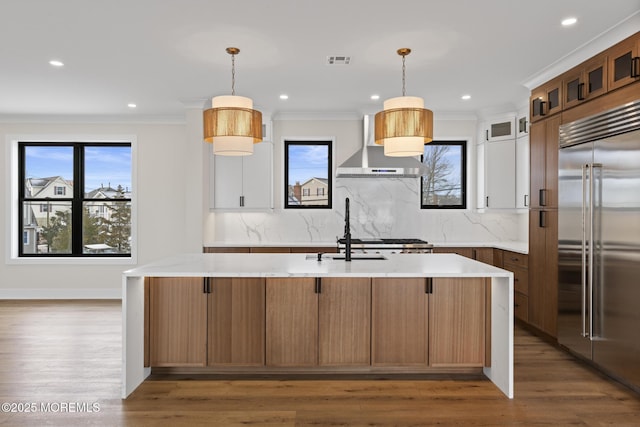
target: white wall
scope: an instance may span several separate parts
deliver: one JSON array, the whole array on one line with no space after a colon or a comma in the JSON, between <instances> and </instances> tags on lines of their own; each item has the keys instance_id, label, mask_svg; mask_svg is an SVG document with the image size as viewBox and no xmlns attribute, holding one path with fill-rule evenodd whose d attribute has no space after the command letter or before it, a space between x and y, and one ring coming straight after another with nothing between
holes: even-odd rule
<instances>
[{"instance_id":1,"label":"white wall","mask_svg":"<svg viewBox=\"0 0 640 427\"><path fill-rule=\"evenodd\" d=\"M418 237L434 242L469 242L526 241L526 215L510 213L478 213L473 210L437 212L419 209L419 179L372 178L368 179L342 178L334 180L334 208L330 210L285 211L281 208L284 185L282 143L284 137L335 137L334 166L338 165L359 148L362 142L362 120L275 120L274 125L274 210L270 212L238 213L209 212L207 199L209 191L208 151L211 145L202 143L202 113L198 108L186 112L184 123L167 124L49 123L0 123L0 141L6 145L10 135L135 135L137 142L137 162L134 167L137 175L137 188L133 190L137 203L138 265L166 256L187 252L200 252L203 246L221 243L335 242L335 237L343 233L344 197L351 197L353 235L357 237L371 236L388 237ZM135 264L66 263L62 264L33 262L25 264L8 262L7 243L0 246L2 257L0 264L0 298L119 298L121 291L121 274ZM435 120L436 138L464 138L470 141L469 203L473 205L475 186L473 181L475 173L475 120ZM8 197L2 197L0 213L0 240L5 243L9 238ZM9 169L0 173L0 189L9 190ZM0 164L9 165L7 146L0 150Z\"/></svg>"},{"instance_id":2,"label":"white wall","mask_svg":"<svg viewBox=\"0 0 640 427\"><path fill-rule=\"evenodd\" d=\"M0 143L7 145L9 135L40 135L44 137L58 135L135 135L137 142L137 162L133 168L138 177L133 197L137 199L137 259L139 265L161 257L187 251L201 250L201 214L202 174L201 155L203 149L200 135L187 134L185 124L93 124L71 123L0 123ZM9 238L9 208L6 197L2 197L0 213L0 235L2 258L0 265L0 298L119 298L121 291L121 273L135 264L89 264L85 262L70 263L32 263L22 264L8 263L7 242ZM5 195L9 188L10 171L4 166L0 178L0 187ZM9 166L8 151L4 145L0 151L0 164ZM198 119L187 113L187 120L201 125L201 111Z\"/></svg>"},{"instance_id":3,"label":"white wall","mask_svg":"<svg viewBox=\"0 0 640 427\"><path fill-rule=\"evenodd\" d=\"M308 210L283 209L284 180L283 165L283 140L298 137L331 137L335 139L334 154L334 167L340 164L362 145L362 120L274 120L274 210L270 212L227 212L213 211L205 214L204 245L226 243L243 244L295 242L335 243L335 238L344 232L344 198L350 197L352 233L353 237L378 237L419 238L438 243L473 242L527 241L527 215L511 212L498 213L494 212L479 213L474 210L476 197L476 164L475 157L476 121L468 119L436 119L434 125L435 139L468 139L468 210L420 210L420 184L418 178L334 178L333 210L320 209Z\"/></svg>"}]
</instances>

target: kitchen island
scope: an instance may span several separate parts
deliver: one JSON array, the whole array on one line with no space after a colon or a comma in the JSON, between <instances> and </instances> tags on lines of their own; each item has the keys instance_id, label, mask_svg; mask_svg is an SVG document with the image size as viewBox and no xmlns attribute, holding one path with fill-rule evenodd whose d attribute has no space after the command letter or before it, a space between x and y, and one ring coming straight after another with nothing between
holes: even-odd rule
<instances>
[{"instance_id":1,"label":"kitchen island","mask_svg":"<svg viewBox=\"0 0 640 427\"><path fill-rule=\"evenodd\" d=\"M149 323L180 337L202 327L202 337L183 366L206 366L224 372L350 373L405 372L437 372L442 366L449 370L479 365L485 375L509 398L513 396L513 276L510 272L453 254L388 254L383 260L354 258L350 263L335 258L338 254L325 254L319 262L316 254L185 254L161 260L123 272L123 373L122 398L126 397L151 374L151 367L177 366L167 362L166 355L176 349L172 342L156 344L155 361L147 362ZM187 293L195 294L197 307L189 307L190 314L202 312L206 321L183 325L184 330L174 330L180 322L169 320L169 313ZM145 317L145 279L158 282L158 289L170 289L150 304L158 313ZM256 310L233 314L233 291L256 294L248 299ZM237 348L240 353L234 356L228 347ZM467 327L459 327L458 320L466 322ZM250 352L258 358L247 359Z\"/></svg>"}]
</instances>

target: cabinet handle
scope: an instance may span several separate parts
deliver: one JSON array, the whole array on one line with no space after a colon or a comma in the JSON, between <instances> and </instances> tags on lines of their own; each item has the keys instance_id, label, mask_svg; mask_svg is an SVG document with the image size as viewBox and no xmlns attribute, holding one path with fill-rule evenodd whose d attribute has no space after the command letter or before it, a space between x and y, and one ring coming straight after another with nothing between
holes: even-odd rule
<instances>
[{"instance_id":1,"label":"cabinet handle","mask_svg":"<svg viewBox=\"0 0 640 427\"><path fill-rule=\"evenodd\" d=\"M633 59L632 57L632 61L631 68L632 66L631 73L631 77L634 78L640 77L640 57L634 57Z\"/></svg>"},{"instance_id":2,"label":"cabinet handle","mask_svg":"<svg viewBox=\"0 0 640 427\"><path fill-rule=\"evenodd\" d=\"M317 277L315 280L315 293L318 294L322 293L321 284L321 278Z\"/></svg>"},{"instance_id":3,"label":"cabinet handle","mask_svg":"<svg viewBox=\"0 0 640 427\"><path fill-rule=\"evenodd\" d=\"M539 115L541 116L545 116L546 114L544 110L545 110L544 105L548 102L544 101L540 101L539 106Z\"/></svg>"},{"instance_id":4,"label":"cabinet handle","mask_svg":"<svg viewBox=\"0 0 640 427\"><path fill-rule=\"evenodd\" d=\"M210 280L212 279L209 277L205 277L203 283L203 293L208 294L210 294L212 291L211 284Z\"/></svg>"},{"instance_id":5,"label":"cabinet handle","mask_svg":"<svg viewBox=\"0 0 640 427\"><path fill-rule=\"evenodd\" d=\"M489 141L489 131L487 130L485 130L485 140L488 141Z\"/></svg>"},{"instance_id":6,"label":"cabinet handle","mask_svg":"<svg viewBox=\"0 0 640 427\"><path fill-rule=\"evenodd\" d=\"M584 100L585 98L583 92L584 87L584 83L579 83L578 86L578 100Z\"/></svg>"},{"instance_id":7,"label":"cabinet handle","mask_svg":"<svg viewBox=\"0 0 640 427\"><path fill-rule=\"evenodd\" d=\"M528 196L526 193L524 196L524 206L527 207L528 207Z\"/></svg>"},{"instance_id":8,"label":"cabinet handle","mask_svg":"<svg viewBox=\"0 0 640 427\"><path fill-rule=\"evenodd\" d=\"M539 214L539 227L542 228L546 228L546 212L544 211L540 211Z\"/></svg>"},{"instance_id":9,"label":"cabinet handle","mask_svg":"<svg viewBox=\"0 0 640 427\"><path fill-rule=\"evenodd\" d=\"M433 292L433 279L431 278L426 278L425 281L425 294L432 294Z\"/></svg>"},{"instance_id":10,"label":"cabinet handle","mask_svg":"<svg viewBox=\"0 0 640 427\"><path fill-rule=\"evenodd\" d=\"M239 199L240 207L244 207L245 205L244 196L240 196L240 201Z\"/></svg>"},{"instance_id":11,"label":"cabinet handle","mask_svg":"<svg viewBox=\"0 0 640 427\"><path fill-rule=\"evenodd\" d=\"M510 258L512 262L518 262L519 260L520 259L516 257L512 257Z\"/></svg>"},{"instance_id":12,"label":"cabinet handle","mask_svg":"<svg viewBox=\"0 0 640 427\"><path fill-rule=\"evenodd\" d=\"M546 189L540 189L539 192L539 205L542 206L547 206L547 202L546 197L547 192Z\"/></svg>"},{"instance_id":13,"label":"cabinet handle","mask_svg":"<svg viewBox=\"0 0 640 427\"><path fill-rule=\"evenodd\" d=\"M486 206L488 209L489 205L489 196L486 196Z\"/></svg>"}]
</instances>

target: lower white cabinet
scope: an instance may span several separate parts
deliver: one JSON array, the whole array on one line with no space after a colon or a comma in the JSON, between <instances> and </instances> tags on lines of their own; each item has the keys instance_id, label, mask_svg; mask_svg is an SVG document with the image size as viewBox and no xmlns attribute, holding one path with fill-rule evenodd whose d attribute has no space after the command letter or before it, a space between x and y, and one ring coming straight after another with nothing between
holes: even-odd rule
<instances>
[{"instance_id":1,"label":"lower white cabinet","mask_svg":"<svg viewBox=\"0 0 640 427\"><path fill-rule=\"evenodd\" d=\"M246 209L252 210L273 209L273 143L264 141L254 145L254 154L247 156L215 156L210 153L210 209L216 209L241 210Z\"/></svg>"}]
</instances>

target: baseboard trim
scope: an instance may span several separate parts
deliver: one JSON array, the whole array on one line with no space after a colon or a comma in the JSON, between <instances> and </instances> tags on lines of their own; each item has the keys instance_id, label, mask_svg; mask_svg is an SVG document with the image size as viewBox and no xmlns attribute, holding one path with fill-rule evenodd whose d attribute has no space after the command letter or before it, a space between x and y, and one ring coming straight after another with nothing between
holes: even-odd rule
<instances>
[{"instance_id":1,"label":"baseboard trim","mask_svg":"<svg viewBox=\"0 0 640 427\"><path fill-rule=\"evenodd\" d=\"M0 289L0 300L49 299L63 299L67 300L72 299L122 299L122 289L101 288L97 289Z\"/></svg>"}]
</instances>

